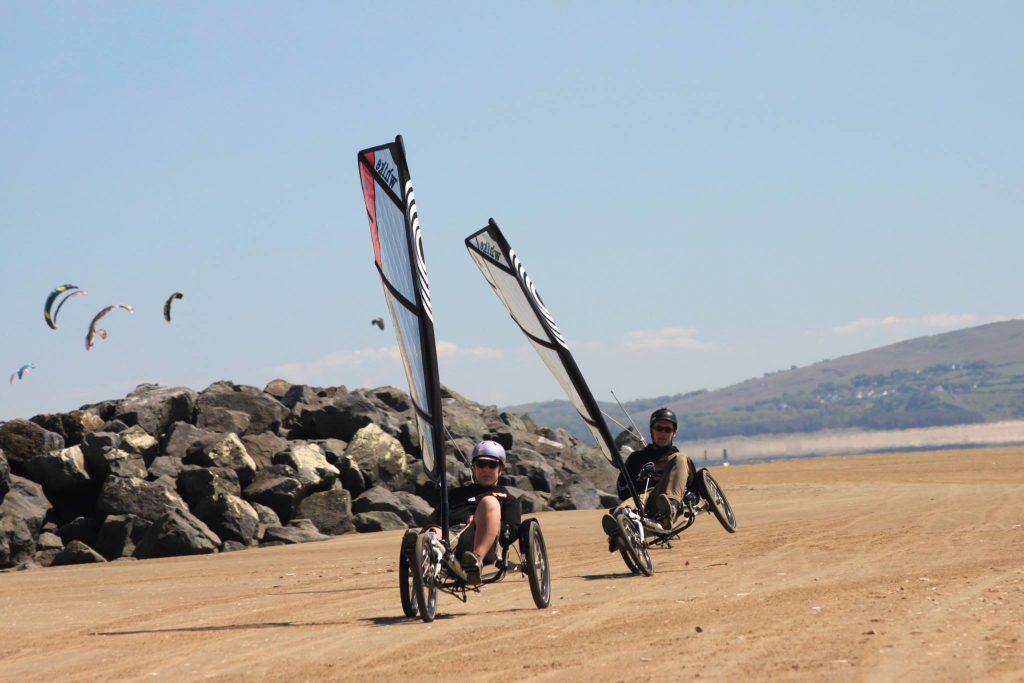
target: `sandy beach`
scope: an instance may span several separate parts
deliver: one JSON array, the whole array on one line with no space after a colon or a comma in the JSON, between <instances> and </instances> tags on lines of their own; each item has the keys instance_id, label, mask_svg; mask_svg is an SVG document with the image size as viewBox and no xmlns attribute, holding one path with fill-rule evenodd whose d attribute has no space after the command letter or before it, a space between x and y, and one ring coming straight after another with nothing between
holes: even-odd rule
<instances>
[{"instance_id":1,"label":"sandy beach","mask_svg":"<svg viewBox=\"0 0 1024 683\"><path fill-rule=\"evenodd\" d=\"M400 532L342 536L323 543L275 547L225 554L0 573L3 636L0 640L0 681L154 680L275 681L537 680L640 681L682 680L1021 681L1024 674L1024 447L852 456L713 469L736 511L740 529L728 535L711 515L702 517L671 549L652 550L656 572L651 578L630 576L618 555L608 553L597 510L539 514L553 567L552 607L536 610L525 578L514 575L471 596L466 604L441 594L438 619L430 625L403 617L396 583Z\"/></svg>"}]
</instances>

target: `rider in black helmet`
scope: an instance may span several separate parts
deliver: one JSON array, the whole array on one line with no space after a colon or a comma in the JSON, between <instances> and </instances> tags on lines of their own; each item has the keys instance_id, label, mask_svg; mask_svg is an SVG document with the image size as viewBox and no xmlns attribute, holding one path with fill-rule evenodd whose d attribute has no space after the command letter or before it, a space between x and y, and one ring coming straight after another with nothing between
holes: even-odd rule
<instances>
[{"instance_id":1,"label":"rider in black helmet","mask_svg":"<svg viewBox=\"0 0 1024 683\"><path fill-rule=\"evenodd\" d=\"M618 526L613 516L625 507L634 507L624 476L628 476L635 482L645 464L653 462L654 470L647 492L639 491L645 514L657 520L667 529L672 528L682 508L682 502L694 484L696 469L691 459L675 447L672 443L678 428L678 423L675 413L667 408L661 408L650 414L650 428L651 442L642 449L631 453L625 463L626 473L620 472L617 484L619 495L624 501L602 519L602 526L610 538L610 550L614 551L616 547L613 539L618 534Z\"/></svg>"}]
</instances>

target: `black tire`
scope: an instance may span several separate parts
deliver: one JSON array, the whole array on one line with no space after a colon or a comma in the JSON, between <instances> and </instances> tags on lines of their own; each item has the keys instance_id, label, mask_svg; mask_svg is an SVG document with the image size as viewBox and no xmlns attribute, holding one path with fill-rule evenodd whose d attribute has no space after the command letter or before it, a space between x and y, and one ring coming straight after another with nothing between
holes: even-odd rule
<instances>
[{"instance_id":1,"label":"black tire","mask_svg":"<svg viewBox=\"0 0 1024 683\"><path fill-rule=\"evenodd\" d=\"M621 545L619 549L620 554L624 562L632 574L640 574L640 568L633 560L630 553L623 547Z\"/></svg>"},{"instance_id":2,"label":"black tire","mask_svg":"<svg viewBox=\"0 0 1024 683\"><path fill-rule=\"evenodd\" d=\"M549 606L551 595L551 579L546 546L539 523L536 519L529 519L524 522L524 527L522 533L523 543L521 551L525 559L525 565L532 596L537 607L542 609Z\"/></svg>"},{"instance_id":3,"label":"black tire","mask_svg":"<svg viewBox=\"0 0 1024 683\"><path fill-rule=\"evenodd\" d=\"M419 614L423 621L428 623L433 621L436 615L437 607L437 587L430 573L431 567L430 548L426 533L420 533L416 539L413 557L415 564L411 567L415 597L419 610Z\"/></svg>"},{"instance_id":4,"label":"black tire","mask_svg":"<svg viewBox=\"0 0 1024 683\"><path fill-rule=\"evenodd\" d=\"M406 616L412 618L418 615L418 607L411 565L412 557L415 551L415 542L417 534L415 531L408 531L402 539L399 566L399 586L403 611Z\"/></svg>"},{"instance_id":5,"label":"black tire","mask_svg":"<svg viewBox=\"0 0 1024 683\"><path fill-rule=\"evenodd\" d=\"M701 469L698 480L701 495L707 502L710 509L726 531L730 533L735 533L737 526L737 521L732 508L724 492L707 469Z\"/></svg>"},{"instance_id":6,"label":"black tire","mask_svg":"<svg viewBox=\"0 0 1024 683\"><path fill-rule=\"evenodd\" d=\"M654 567L647 544L642 541L638 531L625 515L617 515L616 519L620 530L621 537L625 542L624 547L620 548L627 565L635 574L637 569L641 575L650 576L654 574Z\"/></svg>"}]
</instances>

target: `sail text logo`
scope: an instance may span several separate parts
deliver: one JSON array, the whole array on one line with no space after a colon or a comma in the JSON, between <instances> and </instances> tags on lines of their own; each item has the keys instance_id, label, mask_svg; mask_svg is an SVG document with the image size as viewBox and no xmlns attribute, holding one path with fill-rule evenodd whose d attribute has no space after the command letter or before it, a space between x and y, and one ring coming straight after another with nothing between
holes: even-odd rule
<instances>
[{"instance_id":1,"label":"sail text logo","mask_svg":"<svg viewBox=\"0 0 1024 683\"><path fill-rule=\"evenodd\" d=\"M476 242L476 247L486 256L495 261L500 261L500 253L494 245L481 239Z\"/></svg>"},{"instance_id":2,"label":"sail text logo","mask_svg":"<svg viewBox=\"0 0 1024 683\"><path fill-rule=\"evenodd\" d=\"M396 170L387 164L383 158L377 158L375 166L375 170L388 185L392 189L394 189L397 182L397 177Z\"/></svg>"}]
</instances>

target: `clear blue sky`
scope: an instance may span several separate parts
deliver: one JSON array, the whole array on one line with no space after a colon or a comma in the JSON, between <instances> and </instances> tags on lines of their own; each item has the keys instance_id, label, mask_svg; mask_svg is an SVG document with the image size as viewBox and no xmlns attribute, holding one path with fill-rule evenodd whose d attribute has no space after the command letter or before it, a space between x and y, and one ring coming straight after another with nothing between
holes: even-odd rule
<instances>
[{"instance_id":1,"label":"clear blue sky","mask_svg":"<svg viewBox=\"0 0 1024 683\"><path fill-rule=\"evenodd\" d=\"M476 401L501 405L563 397L465 253L462 239L494 217L520 255L599 398L639 398L718 386L902 339L1021 315L1024 173L1024 6L1015 2L541 3L4 2L0 2L0 224L6 249L0 276L0 420L73 409L84 403L121 397L141 381L203 388L220 378L260 386L277 377L315 385L405 386L390 327L382 333L369 322L387 313L375 268L355 162L355 152L404 134L420 212L445 384ZM57 332L45 327L41 307L49 290L68 281L90 292L65 306ZM107 317L108 338L86 353L83 338L90 318L103 305L123 302L137 308ZM169 326L160 315L164 298L177 289L185 293ZM26 379L8 385L7 375L26 361L39 365Z\"/></svg>"}]
</instances>

